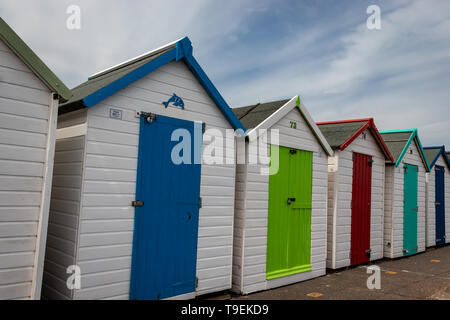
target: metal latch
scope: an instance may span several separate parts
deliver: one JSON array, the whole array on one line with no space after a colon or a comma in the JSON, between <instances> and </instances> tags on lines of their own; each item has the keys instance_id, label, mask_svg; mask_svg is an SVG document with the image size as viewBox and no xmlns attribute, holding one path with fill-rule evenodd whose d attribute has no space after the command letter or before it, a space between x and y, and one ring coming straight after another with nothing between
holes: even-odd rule
<instances>
[{"instance_id":1,"label":"metal latch","mask_svg":"<svg viewBox=\"0 0 450 320\"><path fill-rule=\"evenodd\" d=\"M403 253L408 253L409 251L407 249L403 249Z\"/></svg>"},{"instance_id":2,"label":"metal latch","mask_svg":"<svg viewBox=\"0 0 450 320\"><path fill-rule=\"evenodd\" d=\"M132 202L132 206L135 207L142 207L144 205L144 201L135 200L133 201Z\"/></svg>"},{"instance_id":3,"label":"metal latch","mask_svg":"<svg viewBox=\"0 0 450 320\"><path fill-rule=\"evenodd\" d=\"M296 201L296 198L288 198L287 200L287 204L290 205L291 203Z\"/></svg>"},{"instance_id":4,"label":"metal latch","mask_svg":"<svg viewBox=\"0 0 450 320\"><path fill-rule=\"evenodd\" d=\"M418 212L418 208L416 207L417 208L412 208L412 210Z\"/></svg>"},{"instance_id":5,"label":"metal latch","mask_svg":"<svg viewBox=\"0 0 450 320\"><path fill-rule=\"evenodd\" d=\"M202 208L202 199L203 198L199 197L199 208Z\"/></svg>"},{"instance_id":6,"label":"metal latch","mask_svg":"<svg viewBox=\"0 0 450 320\"><path fill-rule=\"evenodd\" d=\"M367 249L366 251L365 249L365 252L368 258L370 258L371 253L371 249Z\"/></svg>"},{"instance_id":7,"label":"metal latch","mask_svg":"<svg viewBox=\"0 0 450 320\"><path fill-rule=\"evenodd\" d=\"M142 112L141 111L140 116L146 118L146 121L149 123L151 123L157 119L157 115L153 113L146 112Z\"/></svg>"}]
</instances>

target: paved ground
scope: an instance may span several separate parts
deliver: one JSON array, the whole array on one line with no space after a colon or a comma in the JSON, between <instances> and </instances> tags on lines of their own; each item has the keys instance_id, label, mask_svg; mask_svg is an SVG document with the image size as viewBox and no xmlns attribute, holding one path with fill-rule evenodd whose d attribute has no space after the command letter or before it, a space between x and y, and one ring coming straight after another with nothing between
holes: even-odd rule
<instances>
[{"instance_id":1,"label":"paved ground","mask_svg":"<svg viewBox=\"0 0 450 320\"><path fill-rule=\"evenodd\" d=\"M384 300L405 299L429 299L450 300L450 246L437 249L430 249L423 253L411 257L394 260L386 260L376 261L371 264L381 267L381 289L368 290L366 283L368 278L367 269L368 265L356 267L338 271L319 278L275 289L243 296L231 295L227 294L215 297L217 299L250 299L254 300L275 299L289 300L306 299L318 300L325 299L380 299Z\"/></svg>"}]
</instances>

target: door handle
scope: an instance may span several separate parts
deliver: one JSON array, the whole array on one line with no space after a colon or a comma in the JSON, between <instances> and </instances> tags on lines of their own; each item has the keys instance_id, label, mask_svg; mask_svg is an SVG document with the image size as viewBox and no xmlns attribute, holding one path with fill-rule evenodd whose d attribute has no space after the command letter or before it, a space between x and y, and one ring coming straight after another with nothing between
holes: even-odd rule
<instances>
[{"instance_id":1,"label":"door handle","mask_svg":"<svg viewBox=\"0 0 450 320\"><path fill-rule=\"evenodd\" d=\"M412 208L412 210L418 212L418 208Z\"/></svg>"},{"instance_id":2,"label":"door handle","mask_svg":"<svg viewBox=\"0 0 450 320\"><path fill-rule=\"evenodd\" d=\"M287 204L290 205L291 203L296 201L296 198L288 198L287 200Z\"/></svg>"},{"instance_id":3,"label":"door handle","mask_svg":"<svg viewBox=\"0 0 450 320\"><path fill-rule=\"evenodd\" d=\"M144 201L134 200L136 201L132 201L132 206L135 207L142 207L144 205Z\"/></svg>"},{"instance_id":4,"label":"door handle","mask_svg":"<svg viewBox=\"0 0 450 320\"><path fill-rule=\"evenodd\" d=\"M435 204L436 206L440 205L440 202L436 202Z\"/></svg>"}]
</instances>

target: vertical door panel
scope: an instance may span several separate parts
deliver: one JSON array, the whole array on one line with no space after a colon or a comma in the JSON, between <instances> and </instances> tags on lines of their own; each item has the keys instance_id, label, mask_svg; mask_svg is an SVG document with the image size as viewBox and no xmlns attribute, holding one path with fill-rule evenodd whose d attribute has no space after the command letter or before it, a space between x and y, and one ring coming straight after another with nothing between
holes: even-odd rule
<instances>
[{"instance_id":1,"label":"vertical door panel","mask_svg":"<svg viewBox=\"0 0 450 320\"><path fill-rule=\"evenodd\" d=\"M370 240L371 198L372 168L371 164L372 160L371 156L355 153L353 155L353 168L352 191L351 229L351 265L354 265L370 261Z\"/></svg>"},{"instance_id":2,"label":"vertical door panel","mask_svg":"<svg viewBox=\"0 0 450 320\"><path fill-rule=\"evenodd\" d=\"M445 168L441 166L435 166L435 197L436 219L436 245L445 245L445 184L444 180Z\"/></svg>"},{"instance_id":3,"label":"vertical door panel","mask_svg":"<svg viewBox=\"0 0 450 320\"><path fill-rule=\"evenodd\" d=\"M192 149L183 152L191 152L191 164L177 164L172 161L172 148L180 142L170 140L175 129L183 129L185 134L184 138L189 139L192 145L196 126L192 122L159 116L153 122L149 123L142 116L141 120L136 197L138 201L144 201L144 206L135 208L135 226L134 235L130 295L130 299L160 299L195 291L199 201L201 169L201 165L193 163L194 155ZM195 134L202 136L201 128Z\"/></svg>"},{"instance_id":4,"label":"vertical door panel","mask_svg":"<svg viewBox=\"0 0 450 320\"><path fill-rule=\"evenodd\" d=\"M271 146L271 154L275 148L279 148L279 173L269 176L269 182L268 227L266 272L267 280L310 270L311 220L312 185L312 153L283 147Z\"/></svg>"},{"instance_id":5,"label":"vertical door panel","mask_svg":"<svg viewBox=\"0 0 450 320\"><path fill-rule=\"evenodd\" d=\"M418 166L414 165L406 164L404 166L404 196L403 239L403 254L405 256L417 253L418 248L417 243L417 227L418 203L417 199L418 195Z\"/></svg>"}]
</instances>

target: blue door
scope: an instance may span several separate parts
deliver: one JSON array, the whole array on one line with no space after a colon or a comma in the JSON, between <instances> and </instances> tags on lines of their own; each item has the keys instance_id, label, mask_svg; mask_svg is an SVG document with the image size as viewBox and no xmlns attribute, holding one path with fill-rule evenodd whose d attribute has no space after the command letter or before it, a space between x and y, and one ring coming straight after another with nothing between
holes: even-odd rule
<instances>
[{"instance_id":1,"label":"blue door","mask_svg":"<svg viewBox=\"0 0 450 320\"><path fill-rule=\"evenodd\" d=\"M136 186L136 199L141 203L135 203L135 219L130 292L130 299L162 299L196 291L196 267L199 211L200 201L201 158L202 124L157 115L155 119L141 117L138 162L138 170ZM172 153L188 160L180 164L172 160ZM181 151L177 148L182 143L193 148L186 148ZM197 145L194 149L194 140L200 141Z\"/></svg>"},{"instance_id":2,"label":"blue door","mask_svg":"<svg viewBox=\"0 0 450 320\"><path fill-rule=\"evenodd\" d=\"M445 245L445 198L444 172L445 168L440 166L435 166L435 197L436 219L436 245Z\"/></svg>"}]
</instances>

